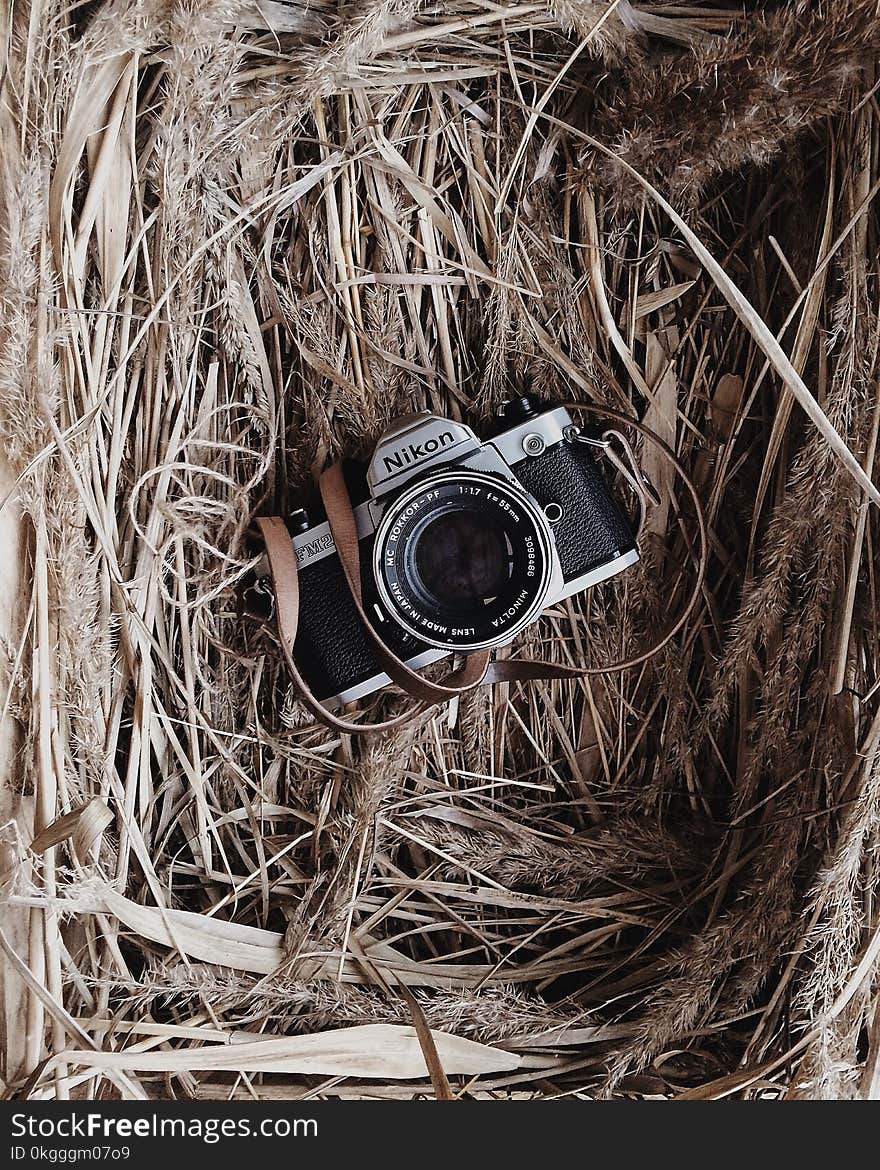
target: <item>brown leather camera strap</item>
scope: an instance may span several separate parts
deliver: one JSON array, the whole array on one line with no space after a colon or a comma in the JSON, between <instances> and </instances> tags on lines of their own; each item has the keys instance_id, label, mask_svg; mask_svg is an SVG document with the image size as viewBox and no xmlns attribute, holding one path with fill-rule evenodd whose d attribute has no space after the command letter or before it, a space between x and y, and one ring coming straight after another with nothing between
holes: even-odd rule
<instances>
[{"instance_id":1,"label":"brown leather camera strap","mask_svg":"<svg viewBox=\"0 0 880 1170\"><path fill-rule=\"evenodd\" d=\"M643 663L661 651L681 630L699 598L708 559L708 542L706 524L697 489L670 447L644 424L613 410L575 402L561 404L570 410L587 411L636 431L659 450L676 471L692 499L699 532L699 550L695 580L687 602L674 624L646 651L611 664L592 667L572 667L540 660L490 660L489 651L477 651L467 656L463 665L439 683L431 682L414 671L384 644L363 607L358 537L353 510L340 465L334 463L321 475L319 484L327 519L352 598L378 663L393 682L420 704L415 709L378 723L360 723L339 719L316 698L297 667L294 656L299 610L297 562L290 535L282 519L275 517L258 519L274 589L277 628L284 658L306 705L318 719L335 730L353 734L387 730L411 721L428 707L481 685L506 682L576 678L623 671ZM648 502L658 503L655 493L639 471L636 458L626 437L616 428L605 432L601 441L584 440L602 448L636 493L640 510L640 531ZM624 459L614 450L613 443L621 443Z\"/></svg>"},{"instance_id":2,"label":"brown leather camera strap","mask_svg":"<svg viewBox=\"0 0 880 1170\"><path fill-rule=\"evenodd\" d=\"M466 658L463 666L449 675L443 683L430 682L414 671L389 649L375 630L363 605L358 536L352 506L340 464L332 465L320 476L319 485L329 525L353 602L378 661L393 682L412 697L427 703L441 702L481 684L489 664L490 652L486 650L474 652Z\"/></svg>"},{"instance_id":3,"label":"brown leather camera strap","mask_svg":"<svg viewBox=\"0 0 880 1170\"><path fill-rule=\"evenodd\" d=\"M341 719L327 709L314 694L299 670L294 656L299 614L298 564L288 529L280 517L259 518L257 522L261 533L273 583L277 629L282 652L291 675L306 705L322 722L336 730L352 734L388 730L413 720L428 706L450 699L481 683L489 663L489 651L483 651L470 655L461 668L448 676L444 683L429 682L413 671L386 646L372 628L362 603L357 534L349 496L337 463L321 476L321 489L329 519L332 512L331 530L356 609L367 633L377 660L392 681L409 695L419 701L419 707L385 721L365 723Z\"/></svg>"},{"instance_id":4,"label":"brown leather camera strap","mask_svg":"<svg viewBox=\"0 0 880 1170\"><path fill-rule=\"evenodd\" d=\"M415 709L382 722L366 724L341 719L326 708L314 694L298 669L294 655L294 647L298 630L299 602L298 564L289 532L281 517L264 517L257 520L264 544L274 591L276 625L282 653L289 671L304 703L321 722L335 730L351 734L361 734L367 731L383 731L398 727L414 719L424 708Z\"/></svg>"}]
</instances>

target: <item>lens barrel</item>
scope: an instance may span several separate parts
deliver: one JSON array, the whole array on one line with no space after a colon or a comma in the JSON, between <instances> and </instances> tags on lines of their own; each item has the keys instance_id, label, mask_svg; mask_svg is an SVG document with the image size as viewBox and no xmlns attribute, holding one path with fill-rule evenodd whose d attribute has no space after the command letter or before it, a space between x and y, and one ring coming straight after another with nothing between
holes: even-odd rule
<instances>
[{"instance_id":1,"label":"lens barrel","mask_svg":"<svg viewBox=\"0 0 880 1170\"><path fill-rule=\"evenodd\" d=\"M462 469L421 480L387 507L376 533L373 564L379 596L392 618L426 644L449 649L474 650L505 644L543 610L552 575L553 539L548 522L540 509L516 483L493 475Z\"/></svg>"}]
</instances>

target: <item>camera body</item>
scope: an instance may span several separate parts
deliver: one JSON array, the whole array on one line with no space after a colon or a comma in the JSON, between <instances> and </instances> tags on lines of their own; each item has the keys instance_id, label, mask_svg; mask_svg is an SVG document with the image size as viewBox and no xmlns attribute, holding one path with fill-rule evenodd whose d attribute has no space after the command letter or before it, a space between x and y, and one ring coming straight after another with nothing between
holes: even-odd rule
<instances>
[{"instance_id":1,"label":"camera body","mask_svg":"<svg viewBox=\"0 0 880 1170\"><path fill-rule=\"evenodd\" d=\"M530 396L507 401L500 410L500 432L483 443L467 425L424 412L399 418L380 438L366 472L366 498L353 506L359 542L364 607L378 636L414 670L455 653L506 645L548 607L622 571L640 558L630 526L610 493L592 453L564 408L543 407ZM327 520L312 511L296 510L292 536L299 572L300 616L294 655L314 694L328 704L342 705L363 698L391 682L378 664L351 598Z\"/></svg>"}]
</instances>

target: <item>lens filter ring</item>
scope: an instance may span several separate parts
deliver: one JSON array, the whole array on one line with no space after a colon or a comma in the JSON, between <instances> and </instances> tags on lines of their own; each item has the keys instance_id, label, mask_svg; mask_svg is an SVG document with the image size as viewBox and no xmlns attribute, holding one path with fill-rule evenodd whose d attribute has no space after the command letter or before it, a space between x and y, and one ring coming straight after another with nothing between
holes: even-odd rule
<instances>
[{"instance_id":1,"label":"lens filter ring","mask_svg":"<svg viewBox=\"0 0 880 1170\"><path fill-rule=\"evenodd\" d=\"M549 523L536 503L514 482L481 472L463 470L432 476L409 488L386 509L375 535L373 566L380 600L394 619L422 642L446 649L475 650L505 644L542 612L552 576L554 545Z\"/></svg>"}]
</instances>

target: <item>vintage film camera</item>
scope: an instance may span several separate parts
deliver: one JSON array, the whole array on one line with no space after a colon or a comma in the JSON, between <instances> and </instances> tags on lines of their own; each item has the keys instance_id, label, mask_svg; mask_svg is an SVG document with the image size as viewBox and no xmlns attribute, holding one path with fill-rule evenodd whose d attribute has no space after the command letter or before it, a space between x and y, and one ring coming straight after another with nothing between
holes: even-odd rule
<instances>
[{"instance_id":1,"label":"vintage film camera","mask_svg":"<svg viewBox=\"0 0 880 1170\"><path fill-rule=\"evenodd\" d=\"M379 440L362 480L361 501L354 500L365 608L380 639L414 670L455 653L506 645L548 607L626 569L640 558L631 528L608 489L592 450L563 407L544 406L531 396L506 401L499 412L499 432L482 443L467 425L427 413L400 417ZM350 703L388 685L390 680L377 663L350 595L327 520L311 509L298 508L287 520L298 564L300 595L299 631L293 654L316 697L331 705Z\"/></svg>"}]
</instances>

